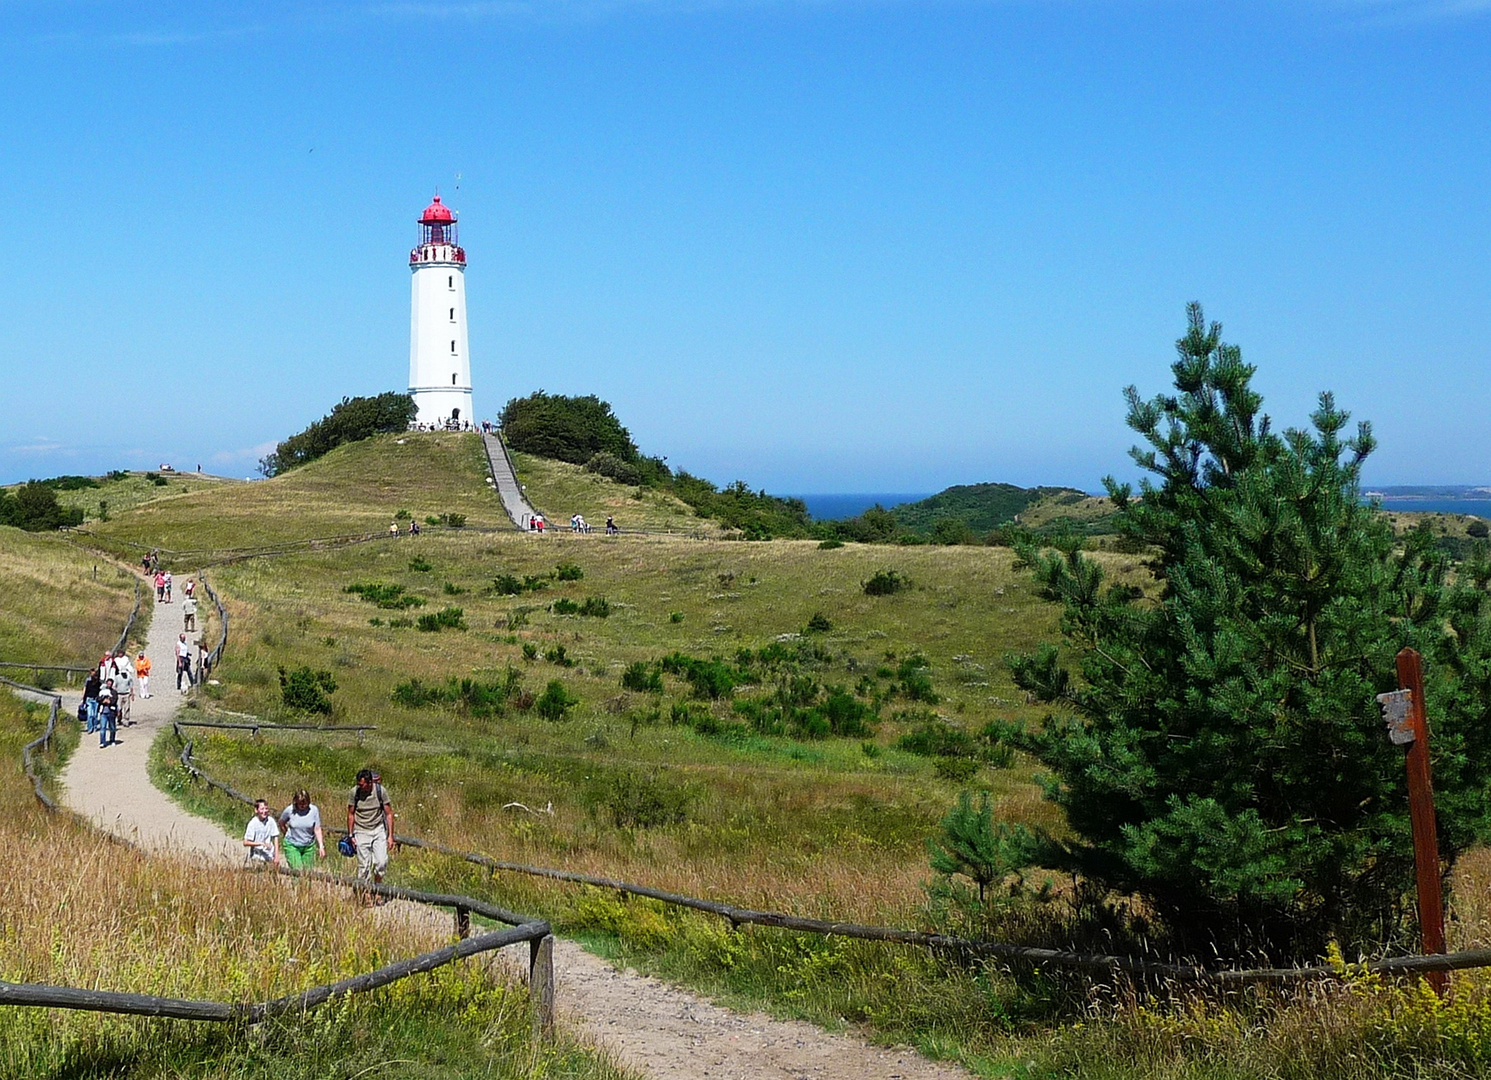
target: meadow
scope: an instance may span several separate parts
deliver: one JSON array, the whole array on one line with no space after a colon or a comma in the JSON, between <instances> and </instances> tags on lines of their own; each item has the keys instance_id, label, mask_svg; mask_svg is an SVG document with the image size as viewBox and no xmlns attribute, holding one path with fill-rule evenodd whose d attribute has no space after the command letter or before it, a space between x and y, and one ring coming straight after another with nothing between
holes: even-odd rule
<instances>
[{"instance_id":1,"label":"meadow","mask_svg":"<svg viewBox=\"0 0 1491 1080\"><path fill-rule=\"evenodd\" d=\"M113 645L134 603L135 578L109 561L57 534L36 534L0 525L0 643L0 661L82 666L96 662L102 650ZM0 668L0 674L18 677L16 669Z\"/></svg>"},{"instance_id":2,"label":"meadow","mask_svg":"<svg viewBox=\"0 0 1491 1080\"><path fill-rule=\"evenodd\" d=\"M1056 617L1007 549L729 541L696 519L670 537L672 508L658 507L659 535L529 535L503 529L470 438L423 436L428 442L371 439L276 480L171 498L97 527L117 542L154 543L158 534L182 550L241 545L277 483L289 502L273 517L276 541L384 526L394 511L469 507L472 527L223 564L208 570L232 613L233 637L215 683L191 701L190 715L376 725L369 734L197 733L199 764L243 790L278 798L303 785L325 806L338 806L358 767L380 767L406 832L510 861L564 867L757 907L874 923L983 932L1063 946L1071 884L1054 875L1006 898L1002 889L972 922L965 888L929 872L927 844L961 791L988 791L1000 817L1062 832L1030 763L983 736L989 721L1042 722L1009 680L1003 656L1057 636ZM1491 1058L1491 999L1483 976L1459 975L1453 1000L1442 1005L1410 984L1357 978L1298 992L1201 993L999 968L908 948L745 928L638 899L511 874L492 875L443 856L404 849L394 863L397 881L469 892L545 916L595 950L726 1000L957 1058L985 1076L1331 1077L1480 1075ZM577 509L596 523L634 493L574 467L518 462L533 502L560 521ZM1455 948L1491 943L1491 859L1479 851L1461 861L1452 886ZM154 779L188 808L240 827L244 808L191 782L174 760L180 745L166 732L154 749ZM323 692L325 712L287 706L282 681L304 667ZM1097 552L1112 578L1145 584L1141 556ZM903 587L871 596L864 585L892 573Z\"/></svg>"}]
</instances>

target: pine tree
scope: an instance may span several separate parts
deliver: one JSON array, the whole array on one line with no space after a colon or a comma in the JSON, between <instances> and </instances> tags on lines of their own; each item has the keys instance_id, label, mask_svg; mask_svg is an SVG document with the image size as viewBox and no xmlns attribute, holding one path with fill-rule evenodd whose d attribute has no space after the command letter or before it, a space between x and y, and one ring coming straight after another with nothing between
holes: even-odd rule
<instances>
[{"instance_id":1,"label":"pine tree","mask_svg":"<svg viewBox=\"0 0 1491 1080\"><path fill-rule=\"evenodd\" d=\"M1368 424L1345 437L1349 417L1324 393L1308 429L1273 433L1251 382L1254 371L1193 303L1173 367L1176 394L1145 400L1128 388L1128 423L1148 445L1131 452L1147 474L1137 499L1129 486L1106 480L1123 535L1152 553L1153 590L1106 583L1102 567L1076 550L1022 549L1047 599L1063 605L1061 630L1078 663L1069 672L1054 645L1009 660L1017 684L1058 708L1040 730L1013 730L1010 737L1050 769L1048 795L1064 809L1076 839L1047 845L1044 860L1077 871L1121 893L1141 895L1182 949L1314 954L1330 936L1364 947L1399 932L1413 869L1402 752L1388 744L1374 695L1395 688L1394 655L1406 645L1425 653L1441 850L1450 859L1487 833L1491 740L1490 568L1481 559L1448 582L1446 564L1425 530L1397 540L1382 515L1359 498L1360 467L1375 445Z\"/></svg>"}]
</instances>

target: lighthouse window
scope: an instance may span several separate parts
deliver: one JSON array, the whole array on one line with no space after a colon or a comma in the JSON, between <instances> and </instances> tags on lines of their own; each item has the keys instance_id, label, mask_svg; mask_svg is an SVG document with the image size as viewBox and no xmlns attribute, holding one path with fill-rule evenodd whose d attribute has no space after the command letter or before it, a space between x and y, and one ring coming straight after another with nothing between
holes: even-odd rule
<instances>
[{"instance_id":1,"label":"lighthouse window","mask_svg":"<svg viewBox=\"0 0 1491 1080\"><path fill-rule=\"evenodd\" d=\"M456 342L452 340L451 345L451 351L453 355L456 351Z\"/></svg>"},{"instance_id":2,"label":"lighthouse window","mask_svg":"<svg viewBox=\"0 0 1491 1080\"><path fill-rule=\"evenodd\" d=\"M449 317L451 322L455 321L455 309L451 307Z\"/></svg>"},{"instance_id":3,"label":"lighthouse window","mask_svg":"<svg viewBox=\"0 0 1491 1080\"><path fill-rule=\"evenodd\" d=\"M453 372L452 379L452 385L454 386L456 385L457 375Z\"/></svg>"},{"instance_id":4,"label":"lighthouse window","mask_svg":"<svg viewBox=\"0 0 1491 1080\"><path fill-rule=\"evenodd\" d=\"M453 288L453 276L448 276L448 288Z\"/></svg>"}]
</instances>

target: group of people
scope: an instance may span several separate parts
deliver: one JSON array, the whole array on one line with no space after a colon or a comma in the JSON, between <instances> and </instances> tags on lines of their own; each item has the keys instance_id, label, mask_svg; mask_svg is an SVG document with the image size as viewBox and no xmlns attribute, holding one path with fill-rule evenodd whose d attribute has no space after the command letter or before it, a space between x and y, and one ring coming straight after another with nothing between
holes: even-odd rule
<instances>
[{"instance_id":1,"label":"group of people","mask_svg":"<svg viewBox=\"0 0 1491 1080\"><path fill-rule=\"evenodd\" d=\"M411 520L408 527L408 534L411 536L419 536L421 531L419 523L415 520ZM390 525L389 530L390 536L397 537L401 532L400 526L398 520L394 520Z\"/></svg>"},{"instance_id":2,"label":"group of people","mask_svg":"<svg viewBox=\"0 0 1491 1080\"><path fill-rule=\"evenodd\" d=\"M471 421L465 420L446 419L442 422L434 423L411 423L407 429L411 432L436 432L440 431L453 432L467 432L476 430ZM490 430L490 425L484 425L483 430Z\"/></svg>"},{"instance_id":3,"label":"group of people","mask_svg":"<svg viewBox=\"0 0 1491 1080\"><path fill-rule=\"evenodd\" d=\"M78 709L78 718L86 734L98 733L100 749L116 743L118 726L130 724L131 701L135 698L149 698L150 661L143 651L132 662L127 652L105 652L97 667L91 671L84 685L83 697Z\"/></svg>"},{"instance_id":4,"label":"group of people","mask_svg":"<svg viewBox=\"0 0 1491 1080\"><path fill-rule=\"evenodd\" d=\"M319 807L312 803L307 790L296 791L291 802L274 818L268 800L259 798L242 840L250 865L275 865L297 870L314 868L315 860L326 858L324 827ZM396 847L393 806L377 772L369 767L359 771L348 800L346 828L349 845L357 859L358 880L380 884L387 870L389 855Z\"/></svg>"}]
</instances>

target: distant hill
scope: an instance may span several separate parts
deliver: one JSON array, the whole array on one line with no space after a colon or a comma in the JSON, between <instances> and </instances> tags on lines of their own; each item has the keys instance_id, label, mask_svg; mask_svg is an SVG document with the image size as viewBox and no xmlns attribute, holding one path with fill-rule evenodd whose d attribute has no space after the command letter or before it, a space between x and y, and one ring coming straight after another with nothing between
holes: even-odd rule
<instances>
[{"instance_id":1,"label":"distant hill","mask_svg":"<svg viewBox=\"0 0 1491 1080\"><path fill-rule=\"evenodd\" d=\"M999 526L1010 522L1029 508L1044 500L1071 497L1077 500L1087 499L1086 493L1063 487L1043 487L1023 488L1003 482L953 486L926 499L893 507L890 512L902 526L917 533L930 534L938 521L949 519L964 522L974 534L981 536Z\"/></svg>"}]
</instances>

